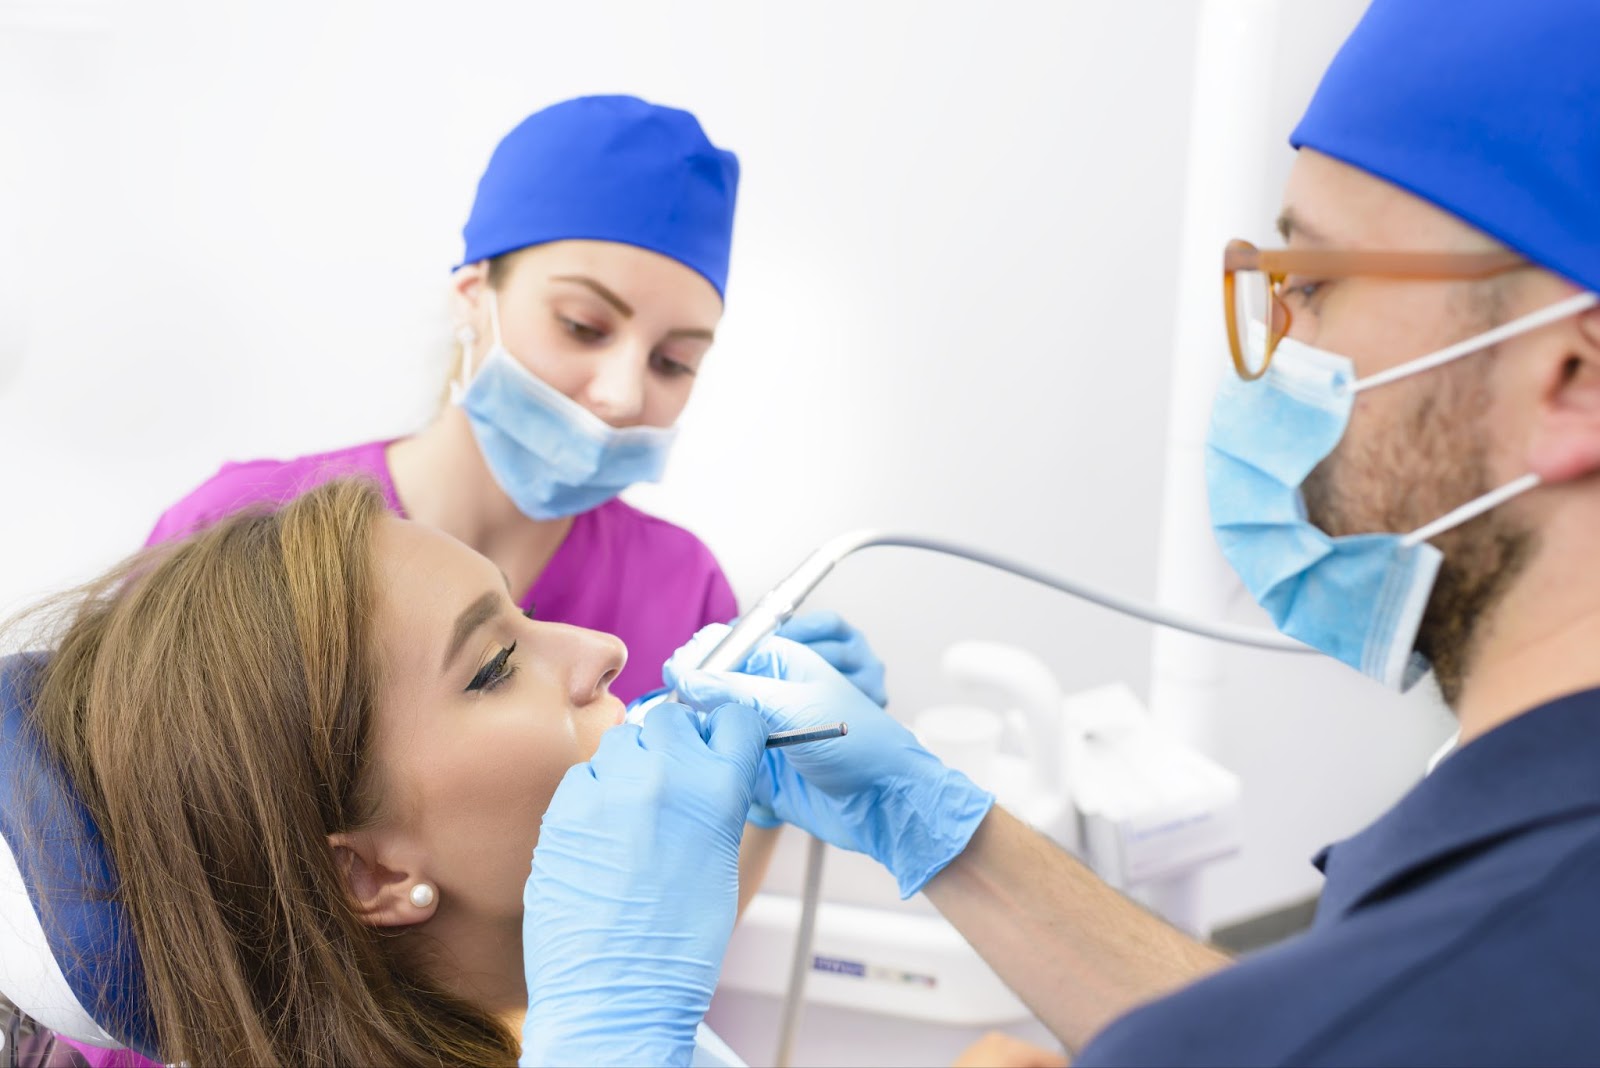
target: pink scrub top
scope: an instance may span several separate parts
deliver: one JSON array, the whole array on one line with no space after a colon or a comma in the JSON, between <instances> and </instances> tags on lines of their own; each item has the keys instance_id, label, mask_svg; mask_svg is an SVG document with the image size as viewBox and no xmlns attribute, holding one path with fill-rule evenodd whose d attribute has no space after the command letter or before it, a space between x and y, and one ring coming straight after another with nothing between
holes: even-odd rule
<instances>
[{"instance_id":1,"label":"pink scrub top","mask_svg":"<svg viewBox=\"0 0 1600 1068\"><path fill-rule=\"evenodd\" d=\"M661 668L670 655L706 623L730 621L738 612L732 590L710 550L690 532L615 500L576 516L567 536L521 603L523 610L534 608L536 618L612 633L624 640L629 654L625 668L610 688L625 703L662 686ZM387 441L284 461L266 460L225 464L216 474L162 515L146 543L152 545L187 535L252 503L280 504L321 483L343 475L364 475L376 480L393 512L405 517L386 459Z\"/></svg>"},{"instance_id":2,"label":"pink scrub top","mask_svg":"<svg viewBox=\"0 0 1600 1068\"><path fill-rule=\"evenodd\" d=\"M84 1068L161 1068L160 1062L149 1060L128 1049L109 1049L97 1047L58 1035L57 1042L77 1052L81 1060L60 1053L44 1063L52 1068L76 1068L81 1063Z\"/></svg>"}]
</instances>

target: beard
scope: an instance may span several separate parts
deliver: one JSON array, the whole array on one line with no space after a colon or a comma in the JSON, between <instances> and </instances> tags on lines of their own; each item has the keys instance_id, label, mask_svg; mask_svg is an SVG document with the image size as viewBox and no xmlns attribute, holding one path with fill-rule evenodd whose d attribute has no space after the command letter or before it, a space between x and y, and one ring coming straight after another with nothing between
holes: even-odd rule
<instances>
[{"instance_id":1,"label":"beard","mask_svg":"<svg viewBox=\"0 0 1600 1068\"><path fill-rule=\"evenodd\" d=\"M1445 703L1455 708L1465 685L1477 650L1493 624L1493 613L1532 557L1535 545L1532 531L1514 528L1493 512L1455 532L1459 537L1438 538L1444 558L1419 629L1415 649L1430 661Z\"/></svg>"},{"instance_id":2,"label":"beard","mask_svg":"<svg viewBox=\"0 0 1600 1068\"><path fill-rule=\"evenodd\" d=\"M1487 369L1491 353L1485 351L1462 365L1441 369L1436 387L1420 391L1421 398L1411 411L1362 443L1348 439L1305 480L1303 494L1310 522L1332 537L1374 532L1407 533L1490 491ZM1444 556L1413 647L1430 661L1445 702L1454 709L1465 686L1475 654L1492 623L1492 614L1534 553L1534 535L1493 510L1431 540Z\"/></svg>"}]
</instances>

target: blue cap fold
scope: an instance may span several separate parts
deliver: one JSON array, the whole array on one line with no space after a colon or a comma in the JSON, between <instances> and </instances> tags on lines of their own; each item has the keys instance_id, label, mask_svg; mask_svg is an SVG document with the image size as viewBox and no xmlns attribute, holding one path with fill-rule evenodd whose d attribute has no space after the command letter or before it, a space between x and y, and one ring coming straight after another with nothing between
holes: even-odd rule
<instances>
[{"instance_id":1,"label":"blue cap fold","mask_svg":"<svg viewBox=\"0 0 1600 1068\"><path fill-rule=\"evenodd\" d=\"M1600 58L1600 4L1593 0L1374 0L1326 73L1290 142L1341 160L1420 196L1544 266L1591 290L1600 291Z\"/></svg>"},{"instance_id":2,"label":"blue cap fold","mask_svg":"<svg viewBox=\"0 0 1600 1068\"><path fill-rule=\"evenodd\" d=\"M627 96L588 96L561 102L528 116L498 144L480 181L472 210L464 228L464 265L533 245L564 239L603 240L633 245L671 257L706 277L721 296L725 295L739 167L735 154L713 146L692 114Z\"/></svg>"}]
</instances>

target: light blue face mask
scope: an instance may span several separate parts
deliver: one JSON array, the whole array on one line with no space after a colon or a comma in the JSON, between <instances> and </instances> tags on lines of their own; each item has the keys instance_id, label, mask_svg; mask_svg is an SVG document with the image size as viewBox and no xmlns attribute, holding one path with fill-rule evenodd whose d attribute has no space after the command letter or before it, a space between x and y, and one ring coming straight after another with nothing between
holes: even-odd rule
<instances>
[{"instance_id":1,"label":"light blue face mask","mask_svg":"<svg viewBox=\"0 0 1600 1068\"><path fill-rule=\"evenodd\" d=\"M1386 533L1331 537L1309 522L1301 487L1314 468L1333 451L1345 433L1355 394L1432 369L1592 307L1600 298L1586 292L1387 371L1357 381L1351 360L1288 338L1281 339L1265 376L1250 383L1228 374L1217 394L1207 443L1206 472L1213 528L1221 549L1249 591L1281 631L1400 691L1410 688L1429 668L1413 648L1443 556L1428 541L1538 485L1538 476L1527 474L1406 535ZM1264 356L1265 328L1252 322L1246 342L1257 362Z\"/></svg>"},{"instance_id":2,"label":"light blue face mask","mask_svg":"<svg viewBox=\"0 0 1600 1068\"><path fill-rule=\"evenodd\" d=\"M612 499L633 483L659 481L677 432L675 427L614 427L524 368L502 345L496 297L491 289L489 297L494 343L469 383L459 388L457 400L468 417L478 445L495 481L525 516L540 520L556 519L588 511Z\"/></svg>"}]
</instances>

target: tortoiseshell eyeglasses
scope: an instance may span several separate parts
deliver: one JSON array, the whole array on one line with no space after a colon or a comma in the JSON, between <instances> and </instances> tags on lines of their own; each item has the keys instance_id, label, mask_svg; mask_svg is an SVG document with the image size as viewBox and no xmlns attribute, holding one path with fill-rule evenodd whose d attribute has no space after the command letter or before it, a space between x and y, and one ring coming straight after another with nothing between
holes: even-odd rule
<instances>
[{"instance_id":1,"label":"tortoiseshell eyeglasses","mask_svg":"<svg viewBox=\"0 0 1600 1068\"><path fill-rule=\"evenodd\" d=\"M1237 238L1226 245L1223 268L1224 308L1233 364L1241 379L1254 380L1266 373L1279 342L1292 328L1292 313L1283 296L1295 288L1290 281L1320 282L1328 279L1364 276L1419 280L1486 279L1529 265L1525 258L1511 251L1455 252L1423 252L1339 250L1262 250ZM1265 324L1265 343L1256 352L1246 345L1245 332L1252 321Z\"/></svg>"}]
</instances>

